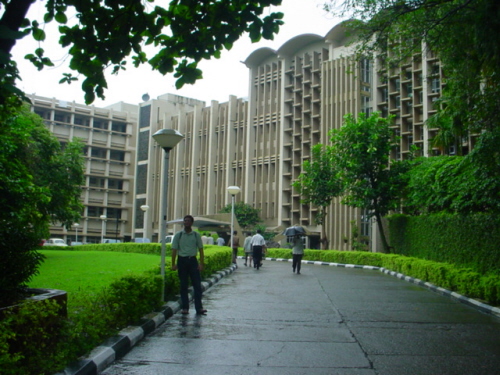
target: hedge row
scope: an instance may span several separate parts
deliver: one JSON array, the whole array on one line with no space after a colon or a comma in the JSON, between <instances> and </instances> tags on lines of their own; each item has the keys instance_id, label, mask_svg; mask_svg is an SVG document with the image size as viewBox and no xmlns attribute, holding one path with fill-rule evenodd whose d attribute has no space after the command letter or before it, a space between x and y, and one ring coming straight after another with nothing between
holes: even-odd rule
<instances>
[{"instance_id":1,"label":"hedge row","mask_svg":"<svg viewBox=\"0 0 500 375\"><path fill-rule=\"evenodd\" d=\"M412 216L402 215L393 215L389 217L389 231L394 253L440 262L455 264L459 267L469 268L481 274L500 275L500 216L489 214L460 215L444 214L435 214L433 215Z\"/></svg>"},{"instance_id":2,"label":"hedge row","mask_svg":"<svg viewBox=\"0 0 500 375\"><path fill-rule=\"evenodd\" d=\"M485 275L468 268L460 267L455 265L416 258L402 255L364 252L327 250L305 250L304 259L316 261L346 264L369 265L383 268L425 281L472 298L483 300L493 305L500 305L500 275ZM292 258L291 251L287 249L269 249L267 253L268 257L288 259Z\"/></svg>"},{"instance_id":3,"label":"hedge row","mask_svg":"<svg viewBox=\"0 0 500 375\"><path fill-rule=\"evenodd\" d=\"M140 275L130 275L119 278L97 294L80 295L69 311L67 319L59 316L59 306L55 306L51 300L40 303L25 303L19 309L5 312L5 317L0 322L0 366L2 374L52 374L66 367L69 363L86 354L104 340L114 335L121 329L136 322L143 316L161 307L161 291L162 283L159 268L155 268ZM227 247L215 248L205 251L205 268L201 276L207 277L231 264L231 250ZM170 258L166 260L165 281L165 294L173 299L178 293L179 287L177 272L170 269ZM99 247L112 246L130 250L127 244L106 244ZM96 249L93 244L73 248L79 250L84 247L91 246ZM150 247L149 244L140 244L141 247Z\"/></svg>"}]
</instances>

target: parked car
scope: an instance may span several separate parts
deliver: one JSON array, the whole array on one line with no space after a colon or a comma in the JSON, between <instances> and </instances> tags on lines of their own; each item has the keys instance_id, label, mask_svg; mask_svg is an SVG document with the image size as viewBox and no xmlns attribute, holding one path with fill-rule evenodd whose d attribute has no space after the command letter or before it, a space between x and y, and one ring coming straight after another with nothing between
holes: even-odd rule
<instances>
[{"instance_id":1,"label":"parked car","mask_svg":"<svg viewBox=\"0 0 500 375\"><path fill-rule=\"evenodd\" d=\"M64 240L59 238L53 238L46 240L43 246L61 246L65 247L68 246Z\"/></svg>"},{"instance_id":2,"label":"parked car","mask_svg":"<svg viewBox=\"0 0 500 375\"><path fill-rule=\"evenodd\" d=\"M167 235L165 238L165 243L171 243L173 239L174 235Z\"/></svg>"},{"instance_id":3,"label":"parked car","mask_svg":"<svg viewBox=\"0 0 500 375\"><path fill-rule=\"evenodd\" d=\"M149 243L152 241L148 238L135 238L134 241L136 243Z\"/></svg>"},{"instance_id":4,"label":"parked car","mask_svg":"<svg viewBox=\"0 0 500 375\"><path fill-rule=\"evenodd\" d=\"M71 246L76 246L85 244L82 242L78 242L72 241L71 244Z\"/></svg>"},{"instance_id":5,"label":"parked car","mask_svg":"<svg viewBox=\"0 0 500 375\"><path fill-rule=\"evenodd\" d=\"M121 240L111 239L103 239L102 243L109 243L107 244L116 243L121 243Z\"/></svg>"}]
</instances>

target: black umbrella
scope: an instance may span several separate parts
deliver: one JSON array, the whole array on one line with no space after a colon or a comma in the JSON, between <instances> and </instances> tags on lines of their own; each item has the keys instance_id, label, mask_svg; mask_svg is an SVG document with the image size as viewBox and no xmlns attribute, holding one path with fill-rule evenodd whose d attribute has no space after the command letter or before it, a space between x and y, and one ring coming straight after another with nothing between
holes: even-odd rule
<instances>
[{"instance_id":1,"label":"black umbrella","mask_svg":"<svg viewBox=\"0 0 500 375\"><path fill-rule=\"evenodd\" d=\"M291 226L293 227L286 228L282 234L286 236L305 235L307 235L307 231L301 226Z\"/></svg>"}]
</instances>

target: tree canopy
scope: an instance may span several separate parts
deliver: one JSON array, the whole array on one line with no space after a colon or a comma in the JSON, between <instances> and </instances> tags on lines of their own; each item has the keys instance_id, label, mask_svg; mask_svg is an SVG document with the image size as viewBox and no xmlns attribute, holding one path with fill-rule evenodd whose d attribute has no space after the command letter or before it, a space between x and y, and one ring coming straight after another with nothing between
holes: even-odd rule
<instances>
[{"instance_id":1,"label":"tree canopy","mask_svg":"<svg viewBox=\"0 0 500 375\"><path fill-rule=\"evenodd\" d=\"M338 176L338 172L333 162L329 149L320 143L312 147L312 156L311 161L306 160L302 166L303 171L292 185L302 197L302 203L314 205L320 209L315 219L317 225L322 225L322 237L321 241L324 249L328 249L328 241L325 228L326 209L331 203L334 198L339 196L343 190L342 182Z\"/></svg>"},{"instance_id":2,"label":"tree canopy","mask_svg":"<svg viewBox=\"0 0 500 375\"><path fill-rule=\"evenodd\" d=\"M109 1L77 0L47 0L45 5L46 11L42 20L26 19L27 12L35 0L0 0L4 11L0 19L0 66L1 100L12 94L23 95L15 86L15 79L19 77L15 62L10 53L17 40L30 34L41 46L26 57L40 70L53 64L43 47L43 40L55 37L45 34L44 25L52 21L59 24L59 44L66 49L70 57L69 67L77 76L70 72L64 73L61 82L71 83L83 75L82 87L87 105L93 102L96 95L102 99L107 85L104 71L109 68L115 74L127 68L127 59L130 58L134 67L147 63L161 74L174 73L177 88L193 83L203 76L197 65L203 59L218 58L224 49L228 50L246 32L254 43L262 38L271 39L279 30L283 14L276 11L263 17L263 10L271 5L280 5L282 0L229 0L225 1L211 0L171 0L166 7L155 5L154 1L122 0Z\"/></svg>"},{"instance_id":3,"label":"tree canopy","mask_svg":"<svg viewBox=\"0 0 500 375\"><path fill-rule=\"evenodd\" d=\"M83 206L80 201L81 189L83 182L83 145L78 141L67 143L63 149L57 139L49 131L39 116L31 113L26 105L14 115L7 118L0 117L4 126L0 128L0 259L0 304L14 297L37 271L41 258L35 251L42 239L49 235L49 222L63 223L68 227L79 220Z\"/></svg>"},{"instance_id":4,"label":"tree canopy","mask_svg":"<svg viewBox=\"0 0 500 375\"><path fill-rule=\"evenodd\" d=\"M402 178L404 169L404 165L398 162L393 162L389 165L390 150L393 146L391 126L392 118L383 118L376 112L368 117L363 113L358 114L357 120L352 114L344 115L344 125L339 129L332 131L330 153L333 159L333 163L339 171L339 175L344 187L344 193L342 202L350 206L361 208L367 210L369 216L375 216L385 251L388 251L389 247L382 224L382 218L391 210L398 208L400 203L404 182Z\"/></svg>"},{"instance_id":5,"label":"tree canopy","mask_svg":"<svg viewBox=\"0 0 500 375\"><path fill-rule=\"evenodd\" d=\"M262 221L259 216L259 210L254 208L250 205L240 201L235 203L234 208L234 214L241 228L246 229L251 228L255 226ZM227 204L219 213L232 213L232 204Z\"/></svg>"}]
</instances>

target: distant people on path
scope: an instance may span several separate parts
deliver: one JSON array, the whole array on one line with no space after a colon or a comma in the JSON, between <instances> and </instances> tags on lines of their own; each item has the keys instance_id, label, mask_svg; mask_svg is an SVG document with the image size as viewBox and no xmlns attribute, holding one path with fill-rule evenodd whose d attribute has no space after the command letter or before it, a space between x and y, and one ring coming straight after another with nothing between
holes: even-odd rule
<instances>
[{"instance_id":1,"label":"distant people on path","mask_svg":"<svg viewBox=\"0 0 500 375\"><path fill-rule=\"evenodd\" d=\"M205 245L209 244L208 243L208 238L204 232L202 236L201 235L202 243Z\"/></svg>"},{"instance_id":2,"label":"distant people on path","mask_svg":"<svg viewBox=\"0 0 500 375\"><path fill-rule=\"evenodd\" d=\"M192 225L195 219L190 215L184 216L184 229L176 233L173 238L171 251L172 253L172 270L177 270L180 282L181 310L181 314L189 314L189 293L188 295L189 280L190 278L194 293L194 301L196 314L201 315L206 315L207 310L203 309L202 300L201 273L199 272L203 270L204 262L204 251L201 236L198 232L192 230ZM199 253L199 263L197 259L197 253Z\"/></svg>"},{"instance_id":3,"label":"distant people on path","mask_svg":"<svg viewBox=\"0 0 500 375\"><path fill-rule=\"evenodd\" d=\"M245 262L244 264L246 267L248 262L250 264L248 264L251 268L252 264L252 246L251 244L252 236L250 232L247 232L247 236L245 239L243 247L244 248L245 256Z\"/></svg>"},{"instance_id":4,"label":"distant people on path","mask_svg":"<svg viewBox=\"0 0 500 375\"><path fill-rule=\"evenodd\" d=\"M209 245L214 245L214 239L211 235L210 233L208 234L207 243Z\"/></svg>"},{"instance_id":5,"label":"distant people on path","mask_svg":"<svg viewBox=\"0 0 500 375\"><path fill-rule=\"evenodd\" d=\"M304 244L300 235L296 235L293 237L292 244L292 255L293 259L292 266L293 272L297 271L297 274L300 274L301 266L301 261L304 254Z\"/></svg>"},{"instance_id":6,"label":"distant people on path","mask_svg":"<svg viewBox=\"0 0 500 375\"><path fill-rule=\"evenodd\" d=\"M259 228L256 233L252 238L251 242L253 254L254 269L255 267L258 271L262 264L262 259L264 252L265 254L266 246L265 240L264 238L261 234L261 230Z\"/></svg>"},{"instance_id":7,"label":"distant people on path","mask_svg":"<svg viewBox=\"0 0 500 375\"><path fill-rule=\"evenodd\" d=\"M239 237L237 236L238 232L236 231L234 231L232 237L232 260L233 264L237 264L237 256L239 244Z\"/></svg>"},{"instance_id":8,"label":"distant people on path","mask_svg":"<svg viewBox=\"0 0 500 375\"><path fill-rule=\"evenodd\" d=\"M225 245L225 241L224 238L223 238L219 236L217 239L217 245L219 246L223 246Z\"/></svg>"}]
</instances>

